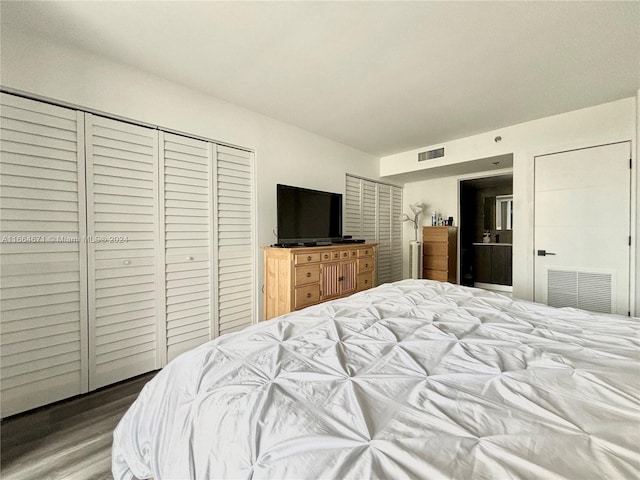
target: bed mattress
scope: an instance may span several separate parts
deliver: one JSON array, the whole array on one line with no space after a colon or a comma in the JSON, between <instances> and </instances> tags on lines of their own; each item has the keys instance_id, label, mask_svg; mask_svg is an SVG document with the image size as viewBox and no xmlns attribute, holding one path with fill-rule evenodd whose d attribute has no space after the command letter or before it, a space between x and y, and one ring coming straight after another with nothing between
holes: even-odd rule
<instances>
[{"instance_id":1,"label":"bed mattress","mask_svg":"<svg viewBox=\"0 0 640 480\"><path fill-rule=\"evenodd\" d=\"M487 291L425 280L405 280L305 309L218 338L178 357L145 386L114 432L112 467L115 480L152 477L156 480L221 478L226 479L397 479L410 478L447 479L615 479L640 477L640 320L518 301Z\"/></svg>"}]
</instances>

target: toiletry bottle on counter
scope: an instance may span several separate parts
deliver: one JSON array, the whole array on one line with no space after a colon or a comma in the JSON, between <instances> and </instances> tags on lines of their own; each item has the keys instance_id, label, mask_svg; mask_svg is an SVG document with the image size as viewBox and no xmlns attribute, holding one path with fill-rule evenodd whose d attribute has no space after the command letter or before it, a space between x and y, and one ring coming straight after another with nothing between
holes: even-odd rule
<instances>
[{"instance_id":1,"label":"toiletry bottle on counter","mask_svg":"<svg viewBox=\"0 0 640 480\"><path fill-rule=\"evenodd\" d=\"M432 226L436 226L437 224L437 213L434 211L432 214L431 220L431 224Z\"/></svg>"},{"instance_id":2,"label":"toiletry bottle on counter","mask_svg":"<svg viewBox=\"0 0 640 480\"><path fill-rule=\"evenodd\" d=\"M437 224L438 226L442 226L443 224L443 218L441 213L438 214Z\"/></svg>"}]
</instances>

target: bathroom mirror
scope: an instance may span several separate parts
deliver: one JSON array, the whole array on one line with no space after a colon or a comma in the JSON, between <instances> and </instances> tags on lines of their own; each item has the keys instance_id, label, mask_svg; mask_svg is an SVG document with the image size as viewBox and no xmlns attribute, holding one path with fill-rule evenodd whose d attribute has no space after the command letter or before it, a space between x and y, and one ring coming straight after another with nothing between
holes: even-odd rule
<instances>
[{"instance_id":1,"label":"bathroom mirror","mask_svg":"<svg viewBox=\"0 0 640 480\"><path fill-rule=\"evenodd\" d=\"M484 197L483 212L483 227L484 231L499 230L512 230L513 206L513 195L500 195L496 196L490 196Z\"/></svg>"},{"instance_id":2,"label":"bathroom mirror","mask_svg":"<svg viewBox=\"0 0 640 480\"><path fill-rule=\"evenodd\" d=\"M495 229L495 222L496 196L488 196L483 198L483 230L487 231Z\"/></svg>"},{"instance_id":3,"label":"bathroom mirror","mask_svg":"<svg viewBox=\"0 0 640 480\"><path fill-rule=\"evenodd\" d=\"M513 195L501 195L495 197L495 230L512 230L513 206Z\"/></svg>"}]
</instances>

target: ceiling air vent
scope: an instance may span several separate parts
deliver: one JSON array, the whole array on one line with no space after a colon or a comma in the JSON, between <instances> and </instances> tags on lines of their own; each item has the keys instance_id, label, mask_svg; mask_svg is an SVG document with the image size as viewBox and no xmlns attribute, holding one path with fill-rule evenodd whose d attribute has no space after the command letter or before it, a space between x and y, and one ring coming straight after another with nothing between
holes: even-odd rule
<instances>
[{"instance_id":1,"label":"ceiling air vent","mask_svg":"<svg viewBox=\"0 0 640 480\"><path fill-rule=\"evenodd\" d=\"M418 160L419 162L427 160L439 158L444 156L444 147L443 147L441 148L440 148L424 152L420 152L418 155Z\"/></svg>"}]
</instances>

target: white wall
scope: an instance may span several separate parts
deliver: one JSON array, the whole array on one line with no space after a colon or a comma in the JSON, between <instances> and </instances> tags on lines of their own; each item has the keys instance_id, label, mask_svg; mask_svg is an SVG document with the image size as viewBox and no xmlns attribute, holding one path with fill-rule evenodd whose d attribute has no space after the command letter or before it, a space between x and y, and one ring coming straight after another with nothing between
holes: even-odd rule
<instances>
[{"instance_id":1,"label":"white wall","mask_svg":"<svg viewBox=\"0 0 640 480\"><path fill-rule=\"evenodd\" d=\"M514 296L526 299L533 299L533 248L533 160L535 156L564 150L621 141L632 140L632 154L636 156L637 121L636 99L632 97L613 102L520 124L477 135L384 157L380 161L380 176L392 179L394 175L405 175L409 172L416 172L416 176L423 174L425 169L501 155L513 154L514 200L513 267L513 286ZM427 181L418 181L405 184L405 205L421 199L429 205L428 214L423 217L423 224L430 224L430 213L434 208L448 215L458 211L457 177L446 177ZM445 157L433 161L417 163L418 152L445 146ZM636 227L640 233L640 221L637 208L633 208L636 220L632 226L632 234L634 241L634 266L640 256L640 242L636 242ZM635 314L639 315L640 299L640 273L637 268L635 274ZM640 197L637 181L635 181L632 200L636 205ZM502 141L497 143L493 140L497 136L502 136ZM637 168L637 161L635 157L634 164Z\"/></svg>"},{"instance_id":2,"label":"white wall","mask_svg":"<svg viewBox=\"0 0 640 480\"><path fill-rule=\"evenodd\" d=\"M1 86L77 106L256 150L258 245L262 246L274 243L275 239L272 232L276 225L276 182L317 189L344 193L346 172L374 179L378 178L379 163L378 158L303 130L165 80L139 70L75 48L56 44L38 37L2 27ZM262 252L258 249L258 281L262 285ZM262 296L258 295L260 302L259 315L261 319Z\"/></svg>"}]
</instances>

